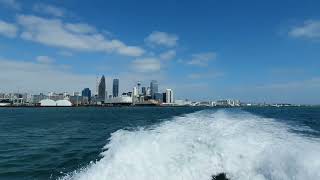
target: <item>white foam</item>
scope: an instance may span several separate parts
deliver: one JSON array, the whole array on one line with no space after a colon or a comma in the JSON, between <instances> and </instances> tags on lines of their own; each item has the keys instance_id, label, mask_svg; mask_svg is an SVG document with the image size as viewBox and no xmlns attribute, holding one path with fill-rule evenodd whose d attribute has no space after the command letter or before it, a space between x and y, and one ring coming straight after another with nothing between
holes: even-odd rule
<instances>
[{"instance_id":1,"label":"white foam","mask_svg":"<svg viewBox=\"0 0 320 180\"><path fill-rule=\"evenodd\" d=\"M229 178L237 180L251 179L255 180L272 179L282 180L289 179L320 179L320 139L310 138L289 132L289 126L274 120L258 117L248 113L233 113L225 111L202 111L181 117L177 117L152 128L133 131L119 130L112 134L110 141L105 147L106 151L102 153L103 158L87 167L72 173L61 179L98 180L209 180L212 174L225 172Z\"/></svg>"}]
</instances>

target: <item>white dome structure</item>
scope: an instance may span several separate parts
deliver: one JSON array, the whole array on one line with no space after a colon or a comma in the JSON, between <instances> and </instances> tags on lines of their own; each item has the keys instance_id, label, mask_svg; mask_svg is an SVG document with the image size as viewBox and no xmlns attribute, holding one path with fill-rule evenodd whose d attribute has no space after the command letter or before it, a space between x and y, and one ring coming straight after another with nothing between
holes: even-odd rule
<instances>
[{"instance_id":1,"label":"white dome structure","mask_svg":"<svg viewBox=\"0 0 320 180\"><path fill-rule=\"evenodd\" d=\"M72 103L68 100L60 100L56 101L56 106L72 106Z\"/></svg>"},{"instance_id":2,"label":"white dome structure","mask_svg":"<svg viewBox=\"0 0 320 180\"><path fill-rule=\"evenodd\" d=\"M56 101L49 99L44 99L40 101L40 106L56 106L56 104L57 106Z\"/></svg>"}]
</instances>

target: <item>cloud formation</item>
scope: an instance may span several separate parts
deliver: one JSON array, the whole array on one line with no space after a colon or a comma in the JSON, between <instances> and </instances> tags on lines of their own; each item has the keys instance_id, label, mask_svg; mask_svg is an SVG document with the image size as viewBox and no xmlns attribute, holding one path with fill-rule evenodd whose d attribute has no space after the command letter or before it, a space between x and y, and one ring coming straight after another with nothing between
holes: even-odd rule
<instances>
[{"instance_id":1,"label":"cloud formation","mask_svg":"<svg viewBox=\"0 0 320 180\"><path fill-rule=\"evenodd\" d=\"M36 3L38 4L34 4L33 9L36 12L40 13L54 16L59 17L63 17L65 14L65 10L63 9L52 5L40 3Z\"/></svg>"},{"instance_id":2,"label":"cloud formation","mask_svg":"<svg viewBox=\"0 0 320 180\"><path fill-rule=\"evenodd\" d=\"M16 37L18 29L16 25L2 21L0 19L0 34L4 35L4 36L12 38Z\"/></svg>"},{"instance_id":3,"label":"cloud formation","mask_svg":"<svg viewBox=\"0 0 320 180\"><path fill-rule=\"evenodd\" d=\"M37 56L36 59L37 62L43 64L49 64L54 62L54 59L51 58L47 56Z\"/></svg>"},{"instance_id":4,"label":"cloud formation","mask_svg":"<svg viewBox=\"0 0 320 180\"><path fill-rule=\"evenodd\" d=\"M147 42L149 44L156 45L160 45L168 47L172 47L177 45L177 43L178 39L179 39L177 35L173 34L165 33L167 32L153 31L146 39L145 37L145 42Z\"/></svg>"},{"instance_id":5,"label":"cloud formation","mask_svg":"<svg viewBox=\"0 0 320 180\"><path fill-rule=\"evenodd\" d=\"M201 67L205 67L208 66L209 62L212 60L216 59L216 55L217 56L215 52L205 52L207 53L202 53L194 54L192 55L192 59L186 63L189 65L192 65Z\"/></svg>"},{"instance_id":6,"label":"cloud formation","mask_svg":"<svg viewBox=\"0 0 320 180\"><path fill-rule=\"evenodd\" d=\"M175 57L176 55L176 51L174 50L169 50L165 52L160 54L160 56L159 54L160 59L167 60L169 60Z\"/></svg>"},{"instance_id":7,"label":"cloud formation","mask_svg":"<svg viewBox=\"0 0 320 180\"><path fill-rule=\"evenodd\" d=\"M16 0L0 0L0 4L4 5L3 6L17 10L20 10L21 8L20 2L19 4Z\"/></svg>"},{"instance_id":8,"label":"cloud formation","mask_svg":"<svg viewBox=\"0 0 320 180\"><path fill-rule=\"evenodd\" d=\"M89 75L76 74L66 70L60 66L56 66L52 64L45 64L29 62L3 59L0 59L1 68L0 75L0 82L6 82L6 86L1 89L2 90L14 92L19 88L20 90L28 92L37 92L51 91L62 92L67 91L71 92L75 90L79 91L84 88L84 86L88 87L93 88L95 83L95 76Z\"/></svg>"},{"instance_id":9,"label":"cloud formation","mask_svg":"<svg viewBox=\"0 0 320 180\"><path fill-rule=\"evenodd\" d=\"M297 26L293 28L289 31L289 35L293 37L299 38L316 39L320 38L320 20L307 20L309 21L305 21L303 25Z\"/></svg>"},{"instance_id":10,"label":"cloud formation","mask_svg":"<svg viewBox=\"0 0 320 180\"><path fill-rule=\"evenodd\" d=\"M111 40L106 38L101 34L96 32L94 27L85 24L71 23L66 23L59 19L48 19L40 17L29 15L17 15L17 22L22 28L21 38L50 46L73 49L74 50L85 51L106 52L110 53L114 52L121 55L132 56L141 56L145 52L142 48L135 46L129 46L119 40L115 39Z\"/></svg>"},{"instance_id":11,"label":"cloud formation","mask_svg":"<svg viewBox=\"0 0 320 180\"><path fill-rule=\"evenodd\" d=\"M135 71L144 73L155 72L159 71L161 67L161 65L159 60L155 58L143 58L141 59L137 59L133 61L132 66L132 67Z\"/></svg>"}]
</instances>

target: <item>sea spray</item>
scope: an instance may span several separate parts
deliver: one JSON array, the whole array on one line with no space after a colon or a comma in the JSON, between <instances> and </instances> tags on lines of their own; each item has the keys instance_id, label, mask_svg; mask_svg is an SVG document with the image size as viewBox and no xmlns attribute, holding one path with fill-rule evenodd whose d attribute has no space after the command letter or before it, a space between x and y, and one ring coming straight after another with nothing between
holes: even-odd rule
<instances>
[{"instance_id":1,"label":"sea spray","mask_svg":"<svg viewBox=\"0 0 320 180\"><path fill-rule=\"evenodd\" d=\"M215 111L205 110L180 117L176 117L171 120L152 127L133 131L123 130L118 130L111 135L110 141L105 147L105 151L101 154L103 158L95 163L69 174L61 179L77 179L82 180L86 179L103 180L107 179L114 180L181 180L210 180L215 174L225 173L227 178L239 180L250 179L258 180L271 179L320 179L320 143L319 139L304 136L292 132L290 126L272 119L265 118L241 111L234 112L226 110Z\"/></svg>"}]
</instances>

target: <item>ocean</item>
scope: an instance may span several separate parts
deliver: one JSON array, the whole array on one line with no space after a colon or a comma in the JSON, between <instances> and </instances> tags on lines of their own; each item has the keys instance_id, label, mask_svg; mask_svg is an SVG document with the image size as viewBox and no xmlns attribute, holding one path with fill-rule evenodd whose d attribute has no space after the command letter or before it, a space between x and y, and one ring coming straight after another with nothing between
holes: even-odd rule
<instances>
[{"instance_id":1,"label":"ocean","mask_svg":"<svg viewBox=\"0 0 320 180\"><path fill-rule=\"evenodd\" d=\"M230 180L281 180L320 179L320 107L280 107L213 108L187 107L81 107L77 108L0 108L0 180L45 179L68 180L211 180L213 175L224 173Z\"/></svg>"}]
</instances>

